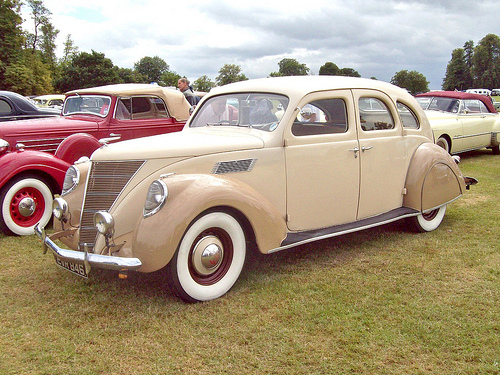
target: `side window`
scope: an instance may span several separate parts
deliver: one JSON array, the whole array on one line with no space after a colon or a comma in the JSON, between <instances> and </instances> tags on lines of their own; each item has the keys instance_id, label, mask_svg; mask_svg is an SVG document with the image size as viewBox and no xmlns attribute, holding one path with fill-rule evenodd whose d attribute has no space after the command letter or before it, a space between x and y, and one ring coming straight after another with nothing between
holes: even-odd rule
<instances>
[{"instance_id":1,"label":"side window","mask_svg":"<svg viewBox=\"0 0 500 375\"><path fill-rule=\"evenodd\" d=\"M484 104L478 100L464 100L464 105L463 112L466 114L470 113L472 114L481 113L481 105L485 106L484 105Z\"/></svg>"},{"instance_id":2,"label":"side window","mask_svg":"<svg viewBox=\"0 0 500 375\"><path fill-rule=\"evenodd\" d=\"M149 98L145 97L132 97L132 119L143 119L154 118L154 114L152 108Z\"/></svg>"},{"instance_id":3,"label":"side window","mask_svg":"<svg viewBox=\"0 0 500 375\"><path fill-rule=\"evenodd\" d=\"M131 98L121 98L117 101L115 115L116 119L123 120L127 120L131 119L131 114L132 110L131 105Z\"/></svg>"},{"instance_id":4,"label":"side window","mask_svg":"<svg viewBox=\"0 0 500 375\"><path fill-rule=\"evenodd\" d=\"M481 101L478 102L479 108L481 113L489 113L489 111L485 104Z\"/></svg>"},{"instance_id":5,"label":"side window","mask_svg":"<svg viewBox=\"0 0 500 375\"><path fill-rule=\"evenodd\" d=\"M296 136L302 136L326 134L343 133L348 130L346 103L343 99L334 98L332 99L323 99L310 102L302 107L292 127L292 134Z\"/></svg>"},{"instance_id":6,"label":"side window","mask_svg":"<svg viewBox=\"0 0 500 375\"><path fill-rule=\"evenodd\" d=\"M384 102L376 98L364 97L359 99L359 109L360 121L362 130L366 131L381 130L394 129L395 125L393 118L388 108Z\"/></svg>"},{"instance_id":7,"label":"side window","mask_svg":"<svg viewBox=\"0 0 500 375\"><path fill-rule=\"evenodd\" d=\"M397 103L397 108L404 128L419 129L419 124L418 119L417 117L409 107L402 103L398 102Z\"/></svg>"},{"instance_id":8,"label":"side window","mask_svg":"<svg viewBox=\"0 0 500 375\"><path fill-rule=\"evenodd\" d=\"M0 114L7 115L5 114L10 114L12 111L11 107L9 104L9 103L4 100L0 99Z\"/></svg>"},{"instance_id":9,"label":"side window","mask_svg":"<svg viewBox=\"0 0 500 375\"><path fill-rule=\"evenodd\" d=\"M130 119L146 119L165 118L169 117L165 104L162 99L158 97L142 96L127 98L120 98L117 103L116 114L116 118L121 120Z\"/></svg>"}]
</instances>

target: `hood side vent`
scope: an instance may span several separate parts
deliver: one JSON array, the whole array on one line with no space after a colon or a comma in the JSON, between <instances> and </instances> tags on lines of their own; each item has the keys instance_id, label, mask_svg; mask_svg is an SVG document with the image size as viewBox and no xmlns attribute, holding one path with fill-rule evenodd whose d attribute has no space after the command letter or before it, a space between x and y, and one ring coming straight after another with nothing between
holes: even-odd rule
<instances>
[{"instance_id":1,"label":"hood side vent","mask_svg":"<svg viewBox=\"0 0 500 375\"><path fill-rule=\"evenodd\" d=\"M216 163L212 171L213 174L222 174L242 172L247 172L251 171L257 160L258 159L244 159L242 160L228 161Z\"/></svg>"}]
</instances>

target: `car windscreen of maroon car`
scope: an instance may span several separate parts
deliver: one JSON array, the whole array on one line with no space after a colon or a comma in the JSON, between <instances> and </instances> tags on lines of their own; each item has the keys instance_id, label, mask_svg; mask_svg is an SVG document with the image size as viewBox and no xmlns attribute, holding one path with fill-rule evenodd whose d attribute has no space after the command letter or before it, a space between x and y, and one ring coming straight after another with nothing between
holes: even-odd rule
<instances>
[{"instance_id":1,"label":"car windscreen of maroon car","mask_svg":"<svg viewBox=\"0 0 500 375\"><path fill-rule=\"evenodd\" d=\"M74 96L70 96L66 99L63 110L63 115L82 114L93 114L101 117L105 117L108 113L110 106L111 102L111 98L107 96L95 95L86 95L84 96L78 95Z\"/></svg>"}]
</instances>

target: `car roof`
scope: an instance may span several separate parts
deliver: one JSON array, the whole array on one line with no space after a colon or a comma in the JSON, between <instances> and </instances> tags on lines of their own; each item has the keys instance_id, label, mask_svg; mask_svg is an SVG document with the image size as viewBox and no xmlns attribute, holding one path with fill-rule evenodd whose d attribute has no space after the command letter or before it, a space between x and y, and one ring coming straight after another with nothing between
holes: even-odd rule
<instances>
[{"instance_id":1,"label":"car roof","mask_svg":"<svg viewBox=\"0 0 500 375\"><path fill-rule=\"evenodd\" d=\"M22 95L14 92L8 91L0 91L0 96L3 96L10 99L17 107L24 111L39 111L43 112L30 101L25 97Z\"/></svg>"},{"instance_id":2,"label":"car roof","mask_svg":"<svg viewBox=\"0 0 500 375\"><path fill-rule=\"evenodd\" d=\"M325 76L293 76L256 79L238 82L215 88L210 91L210 94L219 94L236 91L261 92L269 92L280 93L292 97L296 96L301 97L309 93L328 90L343 89L374 89L384 91L390 95L394 95L398 97L411 97L411 95L405 90L389 83L372 79L338 76Z\"/></svg>"},{"instance_id":3,"label":"car roof","mask_svg":"<svg viewBox=\"0 0 500 375\"><path fill-rule=\"evenodd\" d=\"M457 91L432 91L416 95L416 97L445 97L457 99L473 99L482 101L486 106L491 113L497 113L492 103L490 98L484 95Z\"/></svg>"},{"instance_id":4,"label":"car roof","mask_svg":"<svg viewBox=\"0 0 500 375\"><path fill-rule=\"evenodd\" d=\"M166 102L169 111L172 116L178 120L186 120L189 116L189 110L190 106L185 98L183 93L174 89L151 84L146 84L126 83L124 84L118 84L73 90L66 93L66 96L77 94L96 94L118 96L122 97L142 95L156 95L164 98Z\"/></svg>"},{"instance_id":5,"label":"car roof","mask_svg":"<svg viewBox=\"0 0 500 375\"><path fill-rule=\"evenodd\" d=\"M177 93L183 95L178 91L173 89L151 84L123 83L125 84L116 84L87 88L72 90L67 92L66 95L70 95L78 93L95 94L102 94L118 96L136 95L152 93L157 92Z\"/></svg>"}]
</instances>

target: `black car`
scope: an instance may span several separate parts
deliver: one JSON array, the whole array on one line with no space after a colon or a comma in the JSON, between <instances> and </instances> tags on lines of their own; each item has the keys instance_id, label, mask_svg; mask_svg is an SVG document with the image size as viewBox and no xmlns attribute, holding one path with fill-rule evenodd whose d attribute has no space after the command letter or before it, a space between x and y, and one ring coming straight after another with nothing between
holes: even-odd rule
<instances>
[{"instance_id":1,"label":"black car","mask_svg":"<svg viewBox=\"0 0 500 375\"><path fill-rule=\"evenodd\" d=\"M38 108L27 99L19 94L7 91L0 91L0 121L6 121L28 119L35 118L56 116L60 115L60 110L52 109L53 108L42 109Z\"/></svg>"}]
</instances>

